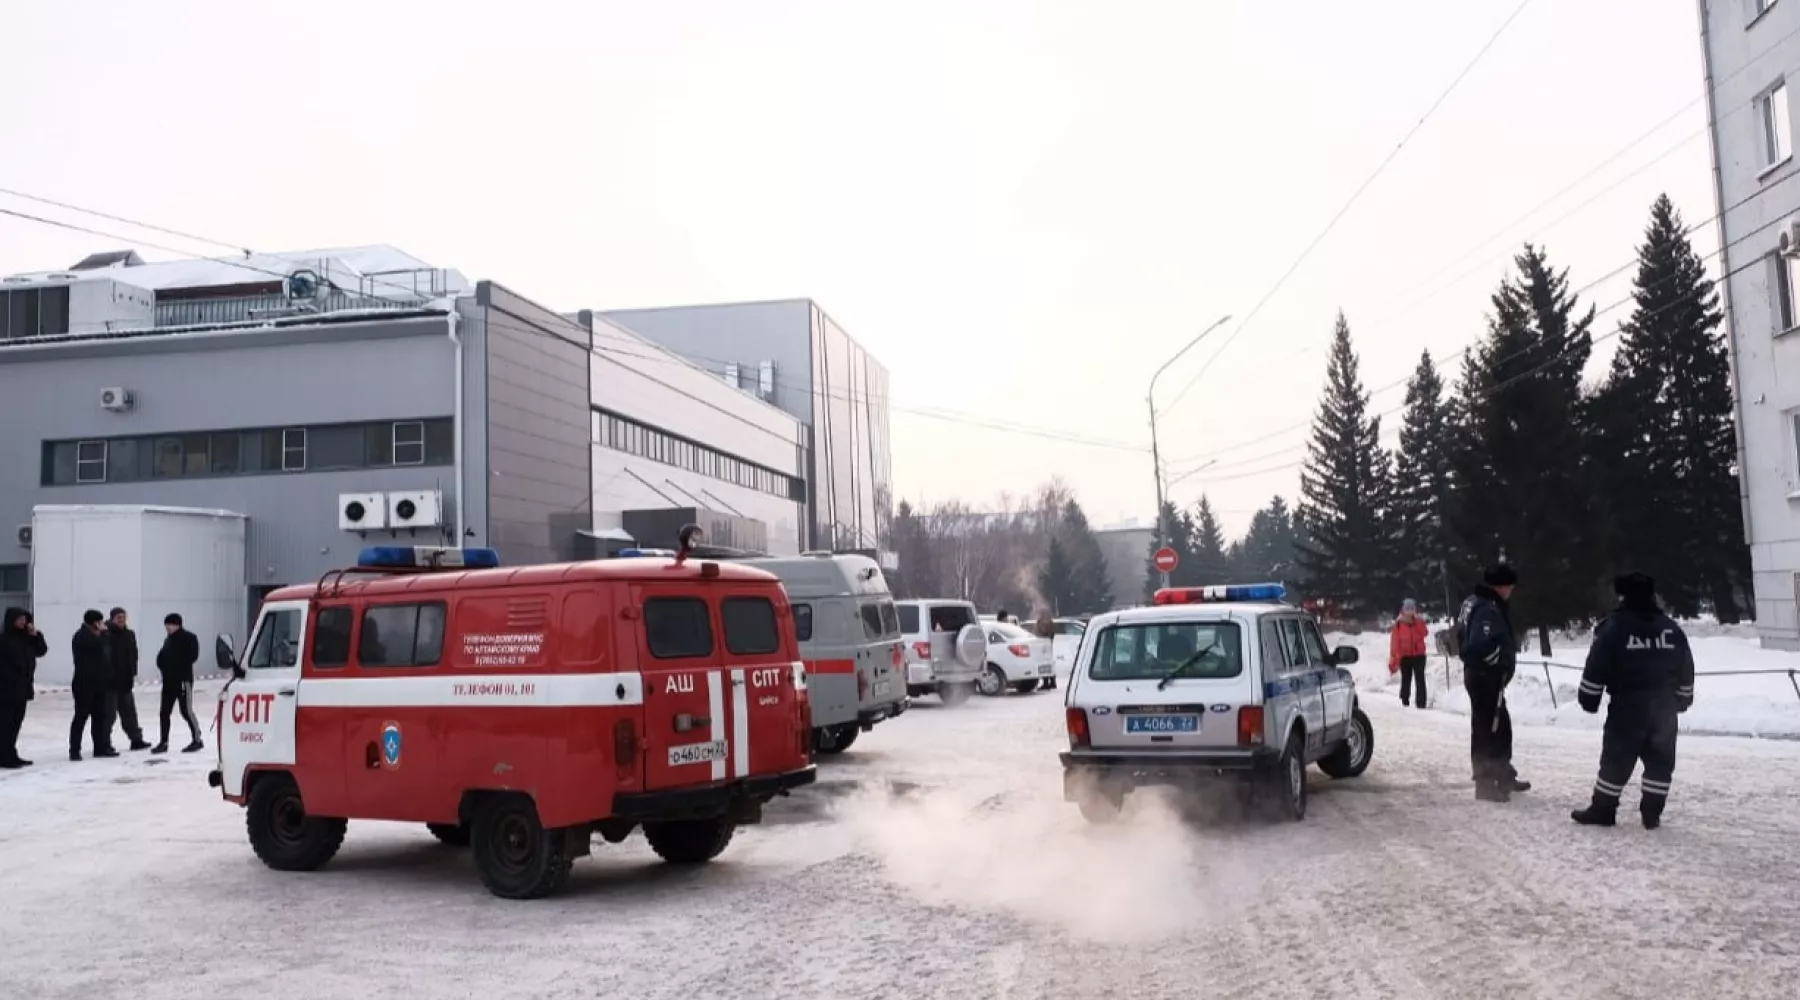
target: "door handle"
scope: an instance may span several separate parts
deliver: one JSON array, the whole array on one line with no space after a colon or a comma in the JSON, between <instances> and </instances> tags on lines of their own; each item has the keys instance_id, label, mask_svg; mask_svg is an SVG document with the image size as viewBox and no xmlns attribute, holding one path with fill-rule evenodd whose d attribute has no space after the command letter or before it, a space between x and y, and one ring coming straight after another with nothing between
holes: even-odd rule
<instances>
[{"instance_id":1,"label":"door handle","mask_svg":"<svg viewBox=\"0 0 1800 1000\"><path fill-rule=\"evenodd\" d=\"M294 688L285 688L277 690L277 694L283 697L291 697L295 695L296 691Z\"/></svg>"}]
</instances>

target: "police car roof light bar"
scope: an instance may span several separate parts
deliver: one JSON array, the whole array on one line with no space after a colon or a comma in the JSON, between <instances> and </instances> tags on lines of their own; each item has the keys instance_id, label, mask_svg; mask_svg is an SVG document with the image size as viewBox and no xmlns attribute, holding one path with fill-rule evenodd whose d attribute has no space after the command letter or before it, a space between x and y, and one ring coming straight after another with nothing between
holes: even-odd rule
<instances>
[{"instance_id":1,"label":"police car roof light bar","mask_svg":"<svg viewBox=\"0 0 1800 1000\"><path fill-rule=\"evenodd\" d=\"M498 568L500 563L497 551L492 548L419 546L370 546L358 553L357 569L392 570L421 569L425 570Z\"/></svg>"},{"instance_id":2,"label":"police car roof light bar","mask_svg":"<svg viewBox=\"0 0 1800 1000\"><path fill-rule=\"evenodd\" d=\"M1153 596L1153 604L1166 605L1212 603L1269 603L1282 601L1286 596L1285 586L1280 583L1263 583L1246 585L1222 585L1158 589Z\"/></svg>"}]
</instances>

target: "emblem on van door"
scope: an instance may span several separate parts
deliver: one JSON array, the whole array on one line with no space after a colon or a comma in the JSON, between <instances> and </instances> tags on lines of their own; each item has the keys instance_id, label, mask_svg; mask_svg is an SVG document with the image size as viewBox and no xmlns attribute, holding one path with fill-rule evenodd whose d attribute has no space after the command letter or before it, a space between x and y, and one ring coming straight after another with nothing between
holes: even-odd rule
<instances>
[{"instance_id":1,"label":"emblem on van door","mask_svg":"<svg viewBox=\"0 0 1800 1000\"><path fill-rule=\"evenodd\" d=\"M1107 706L1098 706L1090 709L1091 714L1099 716L1112 714L1112 708Z\"/></svg>"},{"instance_id":2,"label":"emblem on van door","mask_svg":"<svg viewBox=\"0 0 1800 1000\"><path fill-rule=\"evenodd\" d=\"M384 724L381 733L381 750L383 764L389 769L396 769L399 765L402 752L402 736L400 727L397 722L390 721Z\"/></svg>"},{"instance_id":3,"label":"emblem on van door","mask_svg":"<svg viewBox=\"0 0 1800 1000\"><path fill-rule=\"evenodd\" d=\"M1222 703L1220 704L1214 704L1209 707L1209 710L1214 713L1228 713L1231 709L1231 705Z\"/></svg>"}]
</instances>

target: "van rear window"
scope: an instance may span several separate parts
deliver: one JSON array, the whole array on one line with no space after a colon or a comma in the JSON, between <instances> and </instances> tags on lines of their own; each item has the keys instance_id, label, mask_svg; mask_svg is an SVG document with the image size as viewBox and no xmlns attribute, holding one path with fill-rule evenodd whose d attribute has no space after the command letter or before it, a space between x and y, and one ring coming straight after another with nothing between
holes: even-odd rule
<instances>
[{"instance_id":1,"label":"van rear window","mask_svg":"<svg viewBox=\"0 0 1800 1000\"><path fill-rule=\"evenodd\" d=\"M893 603L888 600L865 602L859 607L859 614L866 639L873 641L896 638L899 632L898 624Z\"/></svg>"},{"instance_id":2,"label":"van rear window","mask_svg":"<svg viewBox=\"0 0 1800 1000\"><path fill-rule=\"evenodd\" d=\"M797 640L803 642L810 641L813 631L813 610L811 604L797 603L792 605L792 612L795 623Z\"/></svg>"},{"instance_id":3,"label":"van rear window","mask_svg":"<svg viewBox=\"0 0 1800 1000\"><path fill-rule=\"evenodd\" d=\"M697 658L711 655L714 648L709 610L705 600L697 598L653 598L644 603L644 618L647 643L652 656L663 659Z\"/></svg>"},{"instance_id":4,"label":"van rear window","mask_svg":"<svg viewBox=\"0 0 1800 1000\"><path fill-rule=\"evenodd\" d=\"M897 607L901 631L907 634L918 634L920 630L920 608L916 605L901 605Z\"/></svg>"},{"instance_id":5,"label":"van rear window","mask_svg":"<svg viewBox=\"0 0 1800 1000\"><path fill-rule=\"evenodd\" d=\"M721 601L721 613L727 650L734 655L762 655L776 652L781 648L775 609L768 599L759 597L732 597Z\"/></svg>"}]
</instances>

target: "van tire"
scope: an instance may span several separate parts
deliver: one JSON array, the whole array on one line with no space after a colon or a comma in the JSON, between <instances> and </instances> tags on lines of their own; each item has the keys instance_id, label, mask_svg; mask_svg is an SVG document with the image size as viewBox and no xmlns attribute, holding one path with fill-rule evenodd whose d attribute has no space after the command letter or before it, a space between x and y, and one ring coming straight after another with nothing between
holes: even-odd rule
<instances>
[{"instance_id":1,"label":"van tire","mask_svg":"<svg viewBox=\"0 0 1800 1000\"><path fill-rule=\"evenodd\" d=\"M269 868L280 871L313 871L323 866L339 851L345 836L347 823L344 819L307 816L297 782L288 774L266 774L255 781L250 792L246 812L247 833L255 854Z\"/></svg>"},{"instance_id":2,"label":"van tire","mask_svg":"<svg viewBox=\"0 0 1800 1000\"><path fill-rule=\"evenodd\" d=\"M1278 760L1274 777L1278 807L1281 815L1295 821L1304 821L1307 808L1306 770L1303 734L1296 729L1290 736Z\"/></svg>"},{"instance_id":3,"label":"van tire","mask_svg":"<svg viewBox=\"0 0 1800 1000\"><path fill-rule=\"evenodd\" d=\"M960 706L969 700L975 691L975 686L972 682L951 683L946 682L938 684L936 691L942 703L948 707Z\"/></svg>"},{"instance_id":4,"label":"van tire","mask_svg":"<svg viewBox=\"0 0 1800 1000\"><path fill-rule=\"evenodd\" d=\"M838 754L848 749L856 740L860 732L859 728L854 722L835 726L818 727L813 730L814 748L816 752L826 754Z\"/></svg>"},{"instance_id":5,"label":"van tire","mask_svg":"<svg viewBox=\"0 0 1800 1000\"><path fill-rule=\"evenodd\" d=\"M723 817L706 820L681 820L646 823L643 828L645 836L654 852L667 863L678 865L696 865L710 862L726 849L735 834L735 824Z\"/></svg>"},{"instance_id":6,"label":"van tire","mask_svg":"<svg viewBox=\"0 0 1800 1000\"><path fill-rule=\"evenodd\" d=\"M976 682L976 692L985 697L997 697L1003 695L1007 689L1008 684L1005 672L995 664L989 663Z\"/></svg>"},{"instance_id":7,"label":"van tire","mask_svg":"<svg viewBox=\"0 0 1800 1000\"><path fill-rule=\"evenodd\" d=\"M560 890L568 878L572 862L566 855L562 834L544 828L531 799L523 795L505 794L486 797L476 805L471 826L473 852L477 870L483 883L492 894L502 898L522 900L544 897Z\"/></svg>"},{"instance_id":8,"label":"van tire","mask_svg":"<svg viewBox=\"0 0 1800 1000\"><path fill-rule=\"evenodd\" d=\"M1351 731L1342 744L1331 754L1318 761L1319 769L1332 779L1346 779L1358 777L1366 770L1372 758L1374 743L1372 727L1365 714L1358 708L1353 710L1350 726Z\"/></svg>"},{"instance_id":9,"label":"van tire","mask_svg":"<svg viewBox=\"0 0 1800 1000\"><path fill-rule=\"evenodd\" d=\"M471 831L466 825L452 824L428 823L426 828L441 843L450 847L463 848L470 846L471 842Z\"/></svg>"}]
</instances>

